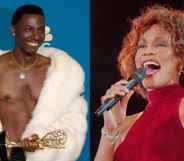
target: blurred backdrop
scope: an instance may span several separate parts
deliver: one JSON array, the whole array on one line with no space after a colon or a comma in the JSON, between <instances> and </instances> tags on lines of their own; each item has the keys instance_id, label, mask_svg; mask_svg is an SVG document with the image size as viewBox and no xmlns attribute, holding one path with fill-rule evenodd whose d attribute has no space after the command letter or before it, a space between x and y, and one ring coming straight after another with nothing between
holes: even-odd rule
<instances>
[{"instance_id":1,"label":"blurred backdrop","mask_svg":"<svg viewBox=\"0 0 184 161\"><path fill-rule=\"evenodd\" d=\"M89 103L89 56L90 50L89 48L90 44L89 37L90 33L89 28L90 22L89 17L90 19L90 4L89 0L45 0L0 0L0 28L1 30L0 35L1 39L0 44L0 50L9 50L13 48L14 41L10 33L10 27L11 17L16 8L24 4L34 4L40 6L43 10L45 14L47 30L46 28L46 41L44 42L44 46L49 47L53 47L58 48L66 52L76 60L80 63L84 70L85 74L85 91L83 95ZM90 151L89 144L89 125L88 127L88 131L84 147L81 155L78 161L85 161L89 160ZM88 111L88 123L89 121L89 109Z\"/></svg>"},{"instance_id":2,"label":"blurred backdrop","mask_svg":"<svg viewBox=\"0 0 184 161\"><path fill-rule=\"evenodd\" d=\"M91 161L93 160L98 147L99 142L101 133L101 129L103 125L103 117L98 117L94 115L94 111L101 105L100 100L101 96L103 96L108 88L114 83L119 80L122 79L118 70L117 69L117 55L121 49L122 41L123 37L129 32L130 28L130 20L139 15L139 11L144 8L148 5L152 5L156 3L160 4L169 5L173 7L173 8L184 9L184 0L129 0L125 1L121 0L91 0L90 5L90 20L91 32L90 39L91 43L90 48L90 59L91 67L90 71L91 89L90 93L91 127L90 131L91 135ZM138 112L144 110L147 102L140 97L134 94L130 101L128 105L128 109L127 114L130 115Z\"/></svg>"}]
</instances>

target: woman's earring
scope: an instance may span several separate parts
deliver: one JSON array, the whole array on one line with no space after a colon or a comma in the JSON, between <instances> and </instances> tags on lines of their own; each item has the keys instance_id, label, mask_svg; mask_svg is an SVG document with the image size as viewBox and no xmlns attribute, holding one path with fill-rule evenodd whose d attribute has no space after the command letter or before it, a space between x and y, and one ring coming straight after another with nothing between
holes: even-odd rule
<instances>
[{"instance_id":1,"label":"woman's earring","mask_svg":"<svg viewBox=\"0 0 184 161\"><path fill-rule=\"evenodd\" d=\"M183 68L184 67L180 68L179 72L178 73L179 77L181 75Z\"/></svg>"},{"instance_id":2,"label":"woman's earring","mask_svg":"<svg viewBox=\"0 0 184 161\"><path fill-rule=\"evenodd\" d=\"M179 71L178 73L179 77L181 75L181 71Z\"/></svg>"}]
</instances>

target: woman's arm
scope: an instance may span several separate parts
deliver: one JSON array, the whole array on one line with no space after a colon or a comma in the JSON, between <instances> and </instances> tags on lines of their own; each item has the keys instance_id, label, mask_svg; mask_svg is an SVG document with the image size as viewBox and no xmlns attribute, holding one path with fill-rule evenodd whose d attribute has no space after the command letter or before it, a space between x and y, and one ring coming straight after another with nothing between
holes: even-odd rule
<instances>
[{"instance_id":1,"label":"woman's arm","mask_svg":"<svg viewBox=\"0 0 184 161\"><path fill-rule=\"evenodd\" d=\"M99 145L94 161L112 161L113 157L114 150L115 144L108 140L102 135L100 141Z\"/></svg>"},{"instance_id":2,"label":"woman's arm","mask_svg":"<svg viewBox=\"0 0 184 161\"><path fill-rule=\"evenodd\" d=\"M144 112L141 112L136 114L129 116L128 115L122 123L120 127L119 136L116 140L117 141L111 141L107 139L104 135L101 135L100 143L98 148L96 156L94 161L111 161L113 160L113 156L114 152L119 145L124 139L126 135L130 129L131 127L135 122L141 115Z\"/></svg>"}]
</instances>

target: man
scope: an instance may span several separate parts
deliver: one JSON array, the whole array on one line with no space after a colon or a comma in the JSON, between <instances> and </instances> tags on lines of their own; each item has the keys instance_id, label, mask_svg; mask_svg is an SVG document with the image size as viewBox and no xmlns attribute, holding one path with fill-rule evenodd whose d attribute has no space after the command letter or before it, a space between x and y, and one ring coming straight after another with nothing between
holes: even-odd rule
<instances>
[{"instance_id":1,"label":"man","mask_svg":"<svg viewBox=\"0 0 184 161\"><path fill-rule=\"evenodd\" d=\"M15 36L15 46L13 50L5 53L1 50L0 63L0 82L1 86L0 91L0 118L2 129L8 133L11 141L14 142L21 142L22 148L16 148L12 150L11 161L21 161L25 160L30 161L70 161L75 160L79 155L84 142L87 124L85 116L87 112L86 103L80 95L83 89L84 76L81 67L70 57L65 53L59 50L51 48L39 48L44 40L45 36L45 32L44 15L42 9L33 5L25 5L18 8L13 15L11 29L12 35ZM63 149L38 149L37 139L42 137L46 134L57 129L61 129L67 134L67 140ZM23 150L26 151L26 160L25 158Z\"/></svg>"}]
</instances>

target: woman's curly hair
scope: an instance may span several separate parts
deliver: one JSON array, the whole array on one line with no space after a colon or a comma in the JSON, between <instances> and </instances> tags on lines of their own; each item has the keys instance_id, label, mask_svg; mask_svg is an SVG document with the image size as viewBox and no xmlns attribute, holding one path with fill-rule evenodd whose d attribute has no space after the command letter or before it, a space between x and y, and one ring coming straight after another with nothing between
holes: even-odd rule
<instances>
[{"instance_id":1,"label":"woman's curly hair","mask_svg":"<svg viewBox=\"0 0 184 161\"><path fill-rule=\"evenodd\" d=\"M128 79L128 78L132 72L136 69L135 62L135 55L137 51L137 47L140 36L154 24L158 24L171 34L171 43L174 53L177 57L179 61L180 66L181 68L181 64L184 64L184 12L179 10L174 10L171 8L158 5L155 5L151 7L148 7L140 13L142 15L134 19L133 20L131 24L131 30L126 36L123 41L122 49L121 50L118 57L118 67L120 71L122 76L126 79ZM142 84L141 84L136 87L135 86L135 91L141 95L145 98L147 97L146 91Z\"/></svg>"}]
</instances>

